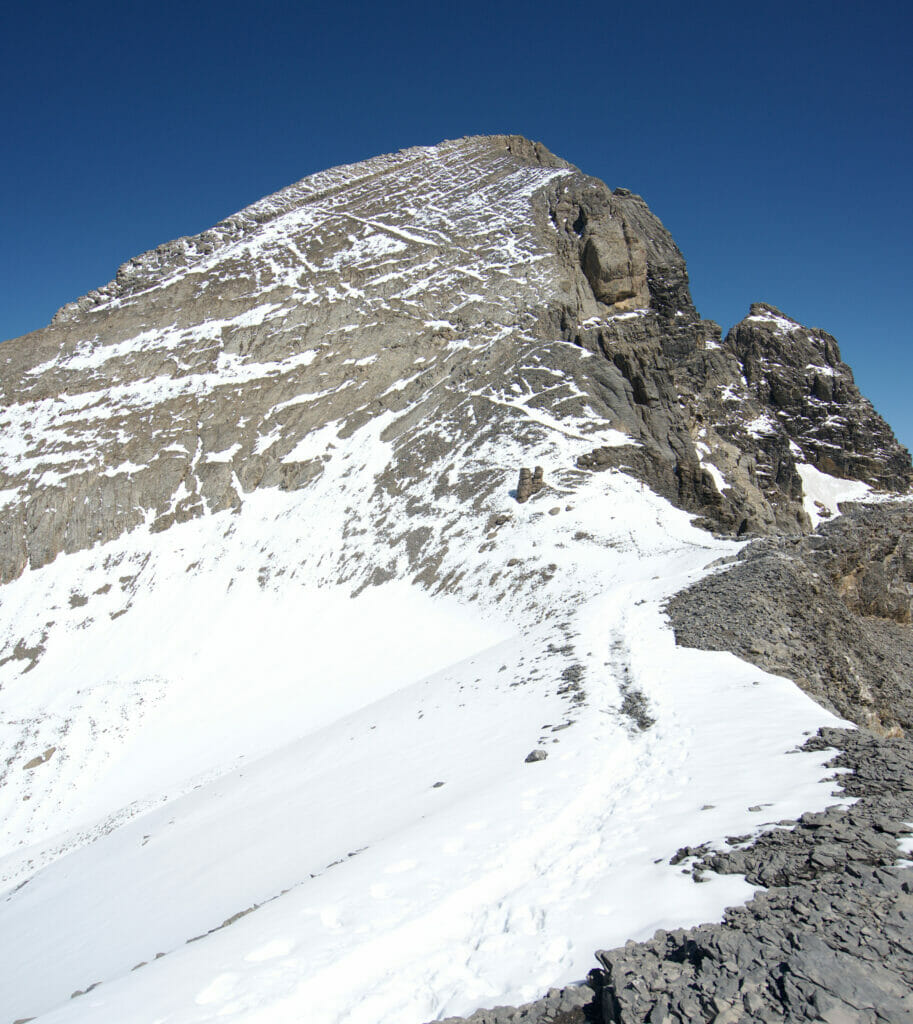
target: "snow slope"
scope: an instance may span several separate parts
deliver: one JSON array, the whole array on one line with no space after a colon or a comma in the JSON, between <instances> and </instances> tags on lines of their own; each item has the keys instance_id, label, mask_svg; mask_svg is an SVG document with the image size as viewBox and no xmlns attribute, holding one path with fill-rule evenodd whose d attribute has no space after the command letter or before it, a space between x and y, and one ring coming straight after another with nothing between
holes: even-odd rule
<instances>
[{"instance_id":1,"label":"snow slope","mask_svg":"<svg viewBox=\"0 0 913 1024\"><path fill-rule=\"evenodd\" d=\"M690 527L688 517L623 474L602 474L557 515L502 499L515 519L502 553L554 565L550 579L501 602L437 596L398 580L360 593L313 585L306 568L320 528L319 493L257 491L238 513L217 514L152 535L144 528L101 548L61 558L4 588L4 621L52 615L44 654L30 673L4 666L4 748L15 751L2 788L4 832L0 957L5 965L0 1020L164 1022L210 1021L413 1022L538 995L546 987L586 975L595 948L647 935L656 928L718 917L724 906L747 897L750 886L731 876L700 885L667 862L679 846L742 833L832 801L821 767L826 755L793 752L805 733L833 719L791 685L723 654L677 649L661 612L662 599L736 546ZM26 771L23 763L53 746L49 760ZM548 751L547 761L524 762L534 747ZM453 556L472 563L469 544Z\"/></svg>"},{"instance_id":2,"label":"snow slope","mask_svg":"<svg viewBox=\"0 0 913 1024\"><path fill-rule=\"evenodd\" d=\"M871 495L871 487L859 480L844 480L822 472L815 467L805 463L797 463L797 470L803 483L803 505L815 529L822 522L839 513L839 502L863 500Z\"/></svg>"}]
</instances>

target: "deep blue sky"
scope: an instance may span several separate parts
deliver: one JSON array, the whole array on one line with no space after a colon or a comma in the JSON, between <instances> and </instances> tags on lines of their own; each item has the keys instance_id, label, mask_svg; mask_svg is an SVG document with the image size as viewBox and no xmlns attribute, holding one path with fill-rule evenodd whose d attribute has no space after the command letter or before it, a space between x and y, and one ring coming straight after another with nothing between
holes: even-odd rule
<instances>
[{"instance_id":1,"label":"deep blue sky","mask_svg":"<svg viewBox=\"0 0 913 1024\"><path fill-rule=\"evenodd\" d=\"M173 237L198 232L254 200L314 171L397 149L475 133L517 132L539 140L589 173L641 193L670 230L687 258L697 308L726 327L746 314L750 301L768 300L799 320L832 331L865 392L907 445L913 445L913 357L909 311L913 270L913 74L910 61L913 8L908 2L678 3L481 2L312 4L280 2L8 2L0 15L0 339L44 326L60 305L109 280L122 261Z\"/></svg>"}]
</instances>

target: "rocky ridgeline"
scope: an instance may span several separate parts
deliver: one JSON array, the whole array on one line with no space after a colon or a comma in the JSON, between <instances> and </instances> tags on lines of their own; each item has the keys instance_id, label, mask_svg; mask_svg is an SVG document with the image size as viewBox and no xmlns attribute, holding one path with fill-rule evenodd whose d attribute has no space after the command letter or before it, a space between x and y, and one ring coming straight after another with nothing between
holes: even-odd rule
<instances>
[{"instance_id":1,"label":"rocky ridgeline","mask_svg":"<svg viewBox=\"0 0 913 1024\"><path fill-rule=\"evenodd\" d=\"M690 297L685 262L671 237L639 196L588 177L536 144L515 136L493 136L404 151L313 176L253 205L194 238L180 239L127 262L110 284L65 307L50 326L0 347L0 582L144 524L161 531L190 518L239 507L256 488L304 489L323 474L333 440L380 421L393 453L372 505L372 521L381 524L390 511L388 498L446 476L453 450L507 435L527 444L549 433L529 414L543 411L595 440L574 464L548 466L549 477L569 491L580 474L615 468L632 473L716 530L740 534L807 531L797 461L885 488L905 490L911 479L909 457L857 390L833 340L760 305L722 341L716 324L699 319ZM488 496L511 487L515 463L485 467L460 482L458 497L482 514ZM433 577L439 550L408 531L395 546L424 580ZM607 426L626 433L632 443L608 447L595 439ZM340 579L355 571L343 550L334 571ZM440 506L423 500L423 513L440 517ZM358 567L365 580L383 566Z\"/></svg>"},{"instance_id":2,"label":"rocky ridgeline","mask_svg":"<svg viewBox=\"0 0 913 1024\"><path fill-rule=\"evenodd\" d=\"M724 345L739 360L747 387L760 403L769 408L787 436L801 449L804 460L824 472L843 478L870 480L875 486L891 491L905 491L910 481L910 455L898 446L888 425L874 413L870 403L858 393L850 368L842 362L836 339L820 329L803 327L768 304L754 304L747 318L732 328Z\"/></svg>"},{"instance_id":3,"label":"rocky ridgeline","mask_svg":"<svg viewBox=\"0 0 913 1024\"><path fill-rule=\"evenodd\" d=\"M802 533L810 527L801 506L803 488L796 464L807 463L834 476L863 480L883 490L906 492L910 482L910 456L859 392L833 338L821 331L802 327L767 304L754 304L749 315L721 340L715 325L706 324L703 343L691 346L680 336L649 321L617 323L609 334L602 328L583 330L578 336L582 344L604 353L628 384L621 399L615 381L604 380L606 404L617 416L619 427L639 442L639 446L603 447L579 459L585 469L622 468L635 473L670 500L705 517L710 527L740 533Z\"/></svg>"},{"instance_id":4,"label":"rocky ridgeline","mask_svg":"<svg viewBox=\"0 0 913 1024\"><path fill-rule=\"evenodd\" d=\"M900 735L913 730L913 505L907 501L868 505L843 505L843 515L806 537L768 537L748 545L731 565L671 599L669 613L680 645L712 650L728 650L768 671L791 678L820 703L838 714L884 735Z\"/></svg>"},{"instance_id":5,"label":"rocky ridgeline","mask_svg":"<svg viewBox=\"0 0 913 1024\"><path fill-rule=\"evenodd\" d=\"M729 909L722 924L658 933L650 940L597 954L603 968L589 1015L608 1023L663 1022L821 1021L830 1024L913 1021L913 871L900 859L899 843L913 828L913 743L906 734L913 724L913 506L907 501L843 506L841 516L807 537L768 537L748 545L732 563L670 600L668 609L679 643L704 649L732 651L764 669L794 679L818 701L875 732L827 729L807 743L807 749L838 749L833 765L849 773L837 776L843 793L857 802L789 822L769 823L761 836L730 837L724 853L703 845L682 849L671 859L701 883L707 872L744 874L748 881L765 888L747 906Z\"/></svg>"}]
</instances>

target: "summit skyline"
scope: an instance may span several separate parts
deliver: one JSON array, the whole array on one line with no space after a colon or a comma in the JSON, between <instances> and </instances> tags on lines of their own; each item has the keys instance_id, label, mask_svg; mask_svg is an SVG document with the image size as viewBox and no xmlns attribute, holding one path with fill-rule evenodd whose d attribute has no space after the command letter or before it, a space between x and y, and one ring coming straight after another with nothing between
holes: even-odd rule
<instances>
[{"instance_id":1,"label":"summit skyline","mask_svg":"<svg viewBox=\"0 0 913 1024\"><path fill-rule=\"evenodd\" d=\"M59 307L111 279L120 263L171 239L200 232L242 207L319 169L448 138L504 132L535 138L591 174L644 196L686 252L696 308L726 329L746 315L751 302L764 301L837 336L862 388L908 446L913 443L913 419L906 394L913 365L905 307L912 262L913 203L909 195L911 74L904 49L912 17L905 5L885 2L863 12L814 3L744 13L715 2L682 11L668 2L652 7L649 20L636 10L577 3L526 6L466 4L433 12L397 2L381 10L360 2L332 10L269 2L254 13L239 3L161 4L133 12L111 3L59 4L5 14L2 35L5 148L0 194L0 339L45 327Z\"/></svg>"}]
</instances>

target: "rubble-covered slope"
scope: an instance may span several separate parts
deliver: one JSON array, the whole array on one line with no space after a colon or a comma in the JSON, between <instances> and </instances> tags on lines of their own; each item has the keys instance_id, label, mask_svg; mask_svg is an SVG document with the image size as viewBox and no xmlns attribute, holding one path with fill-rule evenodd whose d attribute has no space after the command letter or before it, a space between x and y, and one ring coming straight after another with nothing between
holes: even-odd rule
<instances>
[{"instance_id":1,"label":"rubble-covered slope","mask_svg":"<svg viewBox=\"0 0 913 1024\"><path fill-rule=\"evenodd\" d=\"M678 642L687 646L731 651L766 670L791 678L819 702L879 734L902 735L913 730L913 629L910 612L913 601L913 506L908 502L843 506L842 516L822 526L816 534L801 538L767 538L747 546L729 568L676 595L668 607Z\"/></svg>"}]
</instances>

